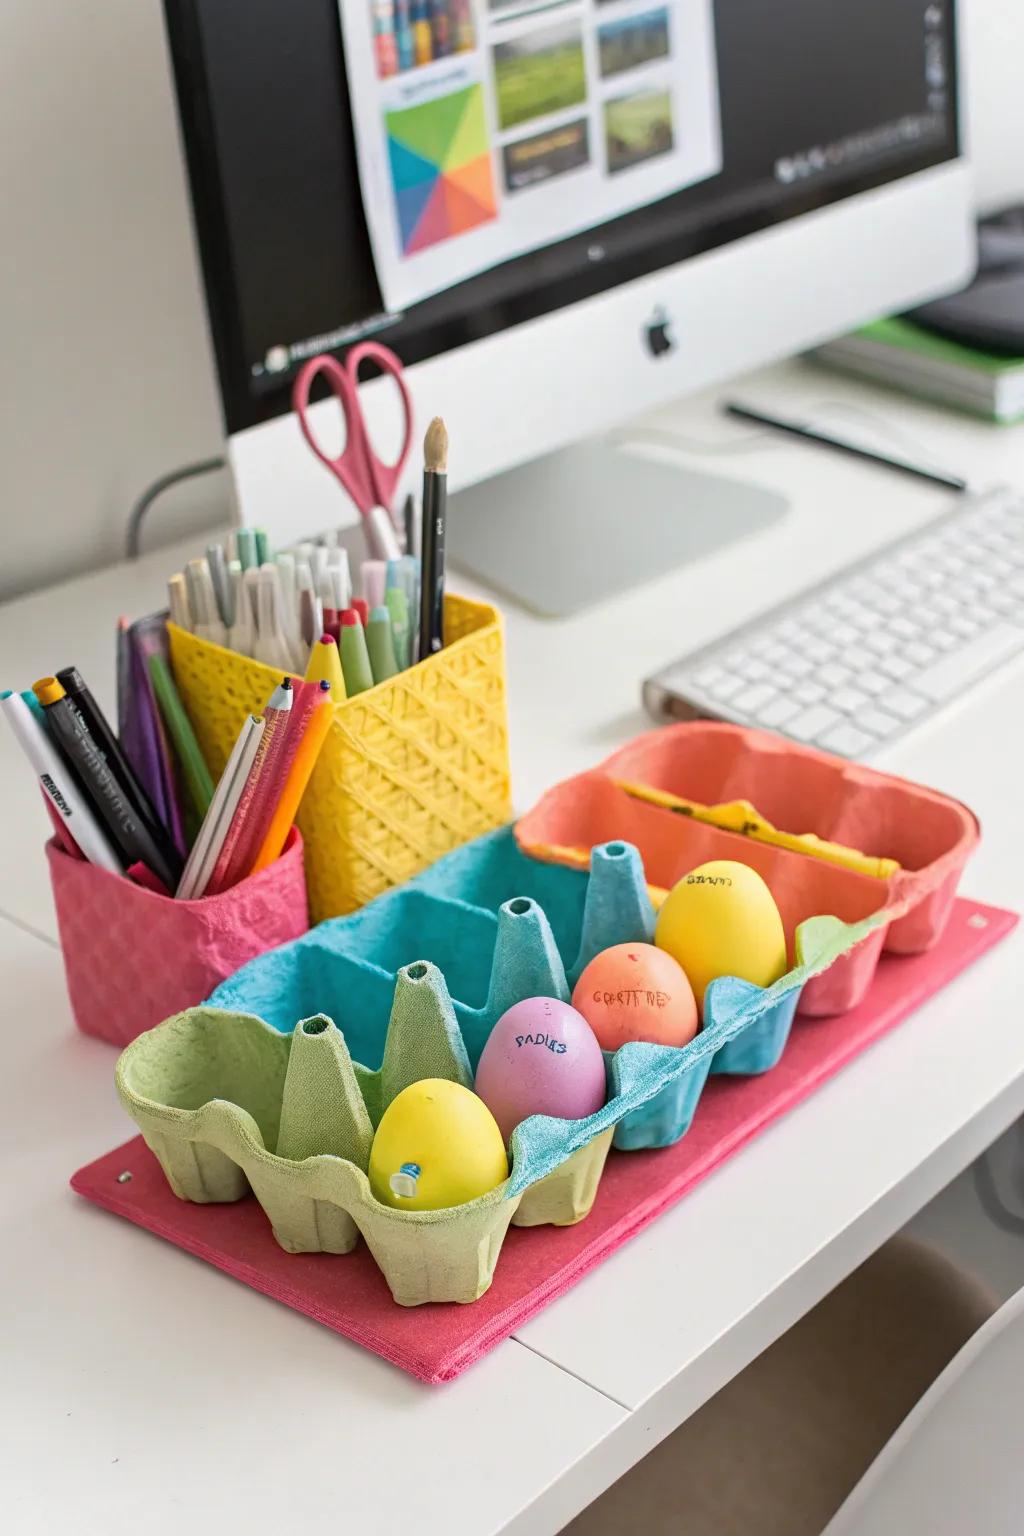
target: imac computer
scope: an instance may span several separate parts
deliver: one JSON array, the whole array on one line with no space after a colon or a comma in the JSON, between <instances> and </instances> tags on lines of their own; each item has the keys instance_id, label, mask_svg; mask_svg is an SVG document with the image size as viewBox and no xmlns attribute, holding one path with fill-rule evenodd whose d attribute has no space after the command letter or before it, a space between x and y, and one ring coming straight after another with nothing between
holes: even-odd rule
<instances>
[{"instance_id":1,"label":"imac computer","mask_svg":"<svg viewBox=\"0 0 1024 1536\"><path fill-rule=\"evenodd\" d=\"M971 195L959 130L955 0L164 0L238 516L283 544L358 520L338 485L308 450L291 409L291 385L304 360L372 336L404 362L420 428L439 413L451 432L449 559L545 614L563 614L783 516L781 500L746 484L691 473L630 441L622 424L667 401L963 284L974 265ZM383 452L398 430L391 380L373 379L362 393ZM341 446L334 401L313 408Z\"/></svg>"}]
</instances>

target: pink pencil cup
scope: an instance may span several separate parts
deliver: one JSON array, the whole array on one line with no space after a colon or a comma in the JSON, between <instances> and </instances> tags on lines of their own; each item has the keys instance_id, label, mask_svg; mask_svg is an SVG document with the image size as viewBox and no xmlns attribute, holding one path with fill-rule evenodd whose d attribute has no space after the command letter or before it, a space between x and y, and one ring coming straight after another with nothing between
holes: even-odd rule
<instances>
[{"instance_id":1,"label":"pink pencil cup","mask_svg":"<svg viewBox=\"0 0 1024 1536\"><path fill-rule=\"evenodd\" d=\"M203 1001L219 983L260 953L301 936L309 928L302 837L294 827L278 860L223 893L196 901L176 901L72 856L53 839L46 846L71 1008L79 1030L122 1047L172 1014Z\"/></svg>"}]
</instances>

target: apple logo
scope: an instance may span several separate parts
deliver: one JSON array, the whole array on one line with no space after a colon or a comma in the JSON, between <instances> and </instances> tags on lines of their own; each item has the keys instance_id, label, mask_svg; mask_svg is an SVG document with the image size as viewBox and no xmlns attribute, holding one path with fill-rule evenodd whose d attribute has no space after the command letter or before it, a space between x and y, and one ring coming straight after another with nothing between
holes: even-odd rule
<instances>
[{"instance_id":1,"label":"apple logo","mask_svg":"<svg viewBox=\"0 0 1024 1536\"><path fill-rule=\"evenodd\" d=\"M670 319L667 313L661 306L657 306L652 313L651 319L646 324L643 334L646 347L651 356L656 359L665 356L674 350L676 344L672 332Z\"/></svg>"}]
</instances>

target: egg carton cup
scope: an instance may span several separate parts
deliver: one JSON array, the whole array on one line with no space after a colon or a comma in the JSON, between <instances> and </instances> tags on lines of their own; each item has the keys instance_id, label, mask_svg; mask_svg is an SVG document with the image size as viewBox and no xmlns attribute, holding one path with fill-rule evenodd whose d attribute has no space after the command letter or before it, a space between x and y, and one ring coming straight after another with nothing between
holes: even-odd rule
<instances>
[{"instance_id":1,"label":"egg carton cup","mask_svg":"<svg viewBox=\"0 0 1024 1536\"><path fill-rule=\"evenodd\" d=\"M940 942L964 867L980 836L977 819L962 803L931 789L759 731L718 722L698 721L658 729L635 738L596 768L553 787L517 825L519 845L534 856L575 867L613 834L638 847L651 885L666 890L697 865L713 859L736 859L758 870L770 888L783 917L791 963L796 964L795 935L805 919L826 912L853 926L875 917L870 934L805 986L797 1006L803 1016L833 1015L854 1008L868 991L880 954L918 954ZM643 784L707 806L745 798L780 831L807 833L869 854L896 859L901 868L884 880L702 822L627 794L622 783Z\"/></svg>"},{"instance_id":2,"label":"egg carton cup","mask_svg":"<svg viewBox=\"0 0 1024 1536\"><path fill-rule=\"evenodd\" d=\"M336 705L334 719L300 806L298 824L305 840L310 909L314 921L353 911L464 842L503 824L511 813L503 633L500 614L494 607L450 594L445 597L445 647L389 680ZM168 623L169 652L175 680L205 759L215 778L223 769L246 714L262 710L281 673Z\"/></svg>"}]
</instances>

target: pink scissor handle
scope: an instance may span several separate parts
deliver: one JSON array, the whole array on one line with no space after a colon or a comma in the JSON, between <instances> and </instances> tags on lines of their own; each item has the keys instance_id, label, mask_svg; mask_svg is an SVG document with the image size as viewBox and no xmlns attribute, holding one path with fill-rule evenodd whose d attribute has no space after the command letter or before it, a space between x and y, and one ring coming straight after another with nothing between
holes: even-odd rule
<instances>
[{"instance_id":1,"label":"pink scissor handle","mask_svg":"<svg viewBox=\"0 0 1024 1536\"><path fill-rule=\"evenodd\" d=\"M292 401L302 433L313 452L336 476L348 491L364 516L377 504L392 512L395 489L411 448L413 426L411 398L404 377L401 362L393 352L377 343L365 342L350 350L344 365L329 354L318 355L303 365L293 385ZM372 361L395 380L401 397L404 414L404 437L398 458L391 466L379 459L371 444L359 400L358 368L366 360ZM340 455L331 455L322 448L313 430L309 416L309 398L314 381L322 374L340 405L345 422L346 440Z\"/></svg>"},{"instance_id":2,"label":"pink scissor handle","mask_svg":"<svg viewBox=\"0 0 1024 1536\"><path fill-rule=\"evenodd\" d=\"M364 433L370 470L374 478L377 503L390 512L394 510L395 493L412 446L414 423L413 405L401 361L394 352L380 343L365 341L350 349L346 357L345 366L357 398L359 385L358 371L364 361L374 362L380 370L394 380L400 395L404 418L402 443L396 460L390 464L380 459L375 450L364 425Z\"/></svg>"}]
</instances>

